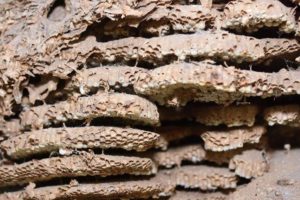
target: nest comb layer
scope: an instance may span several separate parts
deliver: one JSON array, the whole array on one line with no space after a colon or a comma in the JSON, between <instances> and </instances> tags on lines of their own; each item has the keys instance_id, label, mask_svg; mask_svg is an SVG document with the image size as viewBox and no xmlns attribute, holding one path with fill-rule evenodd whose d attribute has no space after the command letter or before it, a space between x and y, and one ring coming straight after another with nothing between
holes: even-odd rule
<instances>
[{"instance_id":1,"label":"nest comb layer","mask_svg":"<svg viewBox=\"0 0 300 200\"><path fill-rule=\"evenodd\" d=\"M299 200L298 167L299 153L296 149L300 147L299 130L300 125L299 104L300 83L299 79L300 45L299 1L265 0L122 0L96 1L43 0L39 1L2 1L0 5L0 200L57 199L193 199L214 200L277 199Z\"/></svg>"},{"instance_id":2,"label":"nest comb layer","mask_svg":"<svg viewBox=\"0 0 300 200\"><path fill-rule=\"evenodd\" d=\"M149 159L145 158L109 156L107 155L102 155L84 154L86 155L71 156L62 158L56 157L39 160L35 160L16 165L6 165L0 166L0 186L5 186L22 184L39 181L48 180L55 178L62 177L93 176L97 176L104 177L114 175L126 174L141 175L149 175L155 173L156 169L154 163Z\"/></svg>"},{"instance_id":3,"label":"nest comb layer","mask_svg":"<svg viewBox=\"0 0 300 200\"><path fill-rule=\"evenodd\" d=\"M157 198L162 197L169 196L173 194L175 188L154 178L146 181L129 181L119 182L105 183L91 184L93 183L85 184L80 184L75 181L71 182L69 185L51 186L39 188L30 188L30 184L24 191L18 192L8 193L0 195L0 199L3 200L28 199L42 199L46 200L63 199L96 199L107 199L130 198L146 199L153 198Z\"/></svg>"},{"instance_id":4,"label":"nest comb layer","mask_svg":"<svg viewBox=\"0 0 300 200\"><path fill-rule=\"evenodd\" d=\"M117 117L126 120L133 120L144 124L155 125L159 123L157 107L149 101L138 96L120 93L101 93L88 97L79 97L77 100L73 101L72 100L58 103L53 105L44 105L30 108L30 109L20 114L21 123L24 128L28 127L39 128L44 126L67 121L70 120L81 120L92 119L100 117Z\"/></svg>"},{"instance_id":5,"label":"nest comb layer","mask_svg":"<svg viewBox=\"0 0 300 200\"><path fill-rule=\"evenodd\" d=\"M130 128L108 127L90 126L88 127L62 128L53 128L37 130L25 133L8 139L1 143L1 149L5 151L10 158L19 159L29 157L35 155L35 154L48 153L62 149L86 149L99 148L103 149L114 148L121 148L127 150L131 150L144 151L154 146L159 137L157 133Z\"/></svg>"}]
</instances>

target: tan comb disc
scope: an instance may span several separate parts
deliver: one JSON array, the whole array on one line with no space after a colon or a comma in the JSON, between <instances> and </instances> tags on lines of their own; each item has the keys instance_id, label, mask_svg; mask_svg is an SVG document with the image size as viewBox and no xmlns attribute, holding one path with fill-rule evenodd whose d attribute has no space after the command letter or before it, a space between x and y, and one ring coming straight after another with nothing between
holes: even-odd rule
<instances>
[{"instance_id":1,"label":"tan comb disc","mask_svg":"<svg viewBox=\"0 0 300 200\"><path fill-rule=\"evenodd\" d=\"M170 34L171 29L176 32L191 33L203 30L206 28L213 26L215 19L218 14L215 10L210 10L202 6L196 5L198 6L173 5L175 6L164 7L160 7L154 12L146 17L140 27L140 31L148 34L161 36L162 35Z\"/></svg>"},{"instance_id":2,"label":"tan comb disc","mask_svg":"<svg viewBox=\"0 0 300 200\"><path fill-rule=\"evenodd\" d=\"M232 34L225 31L205 31L194 34L185 35L183 34L178 34L161 37L146 38L136 37L131 37L102 43L98 43L95 38L91 37L86 38L86 40L74 44L71 49L61 52L61 59L75 60L69 65L74 65L74 68L79 65L84 64L88 58L92 55L101 62L113 62L118 59L127 60L145 60L150 63L157 64L164 64L165 60L171 56L173 56L175 60L184 60L188 57L199 57L208 59L223 60L228 60L239 63L244 62L262 62L274 57L278 57L296 52L300 50L300 45L296 40L290 39L280 39L276 38L258 39L251 37ZM240 45L242 42L244 45Z\"/></svg>"},{"instance_id":3,"label":"tan comb disc","mask_svg":"<svg viewBox=\"0 0 300 200\"><path fill-rule=\"evenodd\" d=\"M122 182L102 183L95 184L89 183L64 185L52 186L30 189L28 187L24 190L19 192L15 192L5 193L0 196L0 200L16 200L41 199L45 200L68 199L75 199L79 200L94 199L118 199L131 198L143 199L156 198L170 196L173 192L175 188L163 183L158 181L154 177L153 179L138 181L126 181Z\"/></svg>"},{"instance_id":4,"label":"tan comb disc","mask_svg":"<svg viewBox=\"0 0 300 200\"><path fill-rule=\"evenodd\" d=\"M37 154L54 152L63 149L73 150L80 149L85 149L100 148L104 149L113 148L119 148L127 150L131 150L144 151L154 146L160 136L153 132L146 131L130 128L107 127L103 126L94 127L86 127L64 128L51 128L31 131L14 137L11 137L4 141L0 145L1 149L5 151L8 156L14 159L26 158Z\"/></svg>"},{"instance_id":5,"label":"tan comb disc","mask_svg":"<svg viewBox=\"0 0 300 200\"><path fill-rule=\"evenodd\" d=\"M69 92L77 91L83 94L88 94L92 90L96 88L97 89L101 88L102 89L118 90L121 88L127 88L132 87L135 82L141 77L145 76L147 70L142 68L123 66L110 66L108 67L100 67L85 69L77 73L67 84L64 89Z\"/></svg>"},{"instance_id":6,"label":"tan comb disc","mask_svg":"<svg viewBox=\"0 0 300 200\"><path fill-rule=\"evenodd\" d=\"M298 78L300 76L300 72L282 70L277 73L268 73L237 69L233 67L224 67L220 65L216 65L211 62L199 62L197 63L177 63L163 66L149 71L147 77L138 81L134 86L135 91L139 94L145 95L152 100L157 102L162 105L171 106L183 106L192 101L209 102L214 102L218 104L229 104L235 101L240 101L245 97L262 97L260 98L275 97L285 95L300 94L300 82Z\"/></svg>"},{"instance_id":7,"label":"tan comb disc","mask_svg":"<svg viewBox=\"0 0 300 200\"><path fill-rule=\"evenodd\" d=\"M261 140L257 143L251 144L244 144L242 148L238 148L225 151L216 151L206 150L205 153L205 160L215 163L219 165L229 164L232 159L237 155L241 154L245 151L249 151L255 149L262 151L265 151L269 149L269 145L268 136L269 135L265 134L259 139Z\"/></svg>"},{"instance_id":8,"label":"tan comb disc","mask_svg":"<svg viewBox=\"0 0 300 200\"><path fill-rule=\"evenodd\" d=\"M83 155L79 155L60 158L61 157L56 157L39 160L35 160L15 165L0 166L0 187L23 184L31 182L44 181L62 177L96 176L104 177L109 176L126 174L141 175L149 175L157 172L154 164L149 158L143 158L119 156L98 155L90 154L85 154Z\"/></svg>"},{"instance_id":9,"label":"tan comb disc","mask_svg":"<svg viewBox=\"0 0 300 200\"><path fill-rule=\"evenodd\" d=\"M287 7L279 1L275 0L242 0L238 1L232 1L227 4L224 9L224 14L222 22L222 28L233 29L239 31L254 32L262 28L267 27L277 27L282 32L288 33L295 32L296 28L296 23L293 8Z\"/></svg>"},{"instance_id":10,"label":"tan comb disc","mask_svg":"<svg viewBox=\"0 0 300 200\"><path fill-rule=\"evenodd\" d=\"M278 125L285 125L295 127L300 127L300 106L298 105L280 105L282 106L277 106L267 107L264 111L264 118L268 125L272 126L277 124Z\"/></svg>"},{"instance_id":11,"label":"tan comb disc","mask_svg":"<svg viewBox=\"0 0 300 200\"><path fill-rule=\"evenodd\" d=\"M226 189L232 188L236 188L237 182L237 178L234 173L230 172L227 168L222 168L206 166L183 166L183 167L176 169L172 172L172 176L175 177L176 181L175 181L178 186L181 186L187 189L215 190L219 188Z\"/></svg>"},{"instance_id":12,"label":"tan comb disc","mask_svg":"<svg viewBox=\"0 0 300 200\"><path fill-rule=\"evenodd\" d=\"M112 117L121 118L125 120L132 120L143 124L154 125L159 124L159 118L157 109L155 105L146 99L133 95L122 93L100 93L87 97L80 97L76 100L60 102L53 105L44 105L30 108L29 110L20 113L21 123L25 128L28 127L38 128L43 127L43 125L49 126L49 125L67 121L70 120L77 120L92 119L100 117Z\"/></svg>"},{"instance_id":13,"label":"tan comb disc","mask_svg":"<svg viewBox=\"0 0 300 200\"><path fill-rule=\"evenodd\" d=\"M212 27L214 23L216 17L219 13L215 10L211 10L199 5L195 6L177 5L170 6L157 6L155 10L151 13L144 17L134 20L127 18L122 19L117 21L110 21L104 25L104 34L111 37L115 38L126 37L130 36L130 28L136 28L138 25L138 32L145 34L149 34L153 36L162 36L166 35L171 34L171 31L182 33L191 33L203 30L206 28Z\"/></svg>"},{"instance_id":14,"label":"tan comb disc","mask_svg":"<svg viewBox=\"0 0 300 200\"><path fill-rule=\"evenodd\" d=\"M235 173L240 176L246 178L250 179L251 178L255 178L264 175L267 171L269 167L269 165L265 157L264 156L262 151L256 150L247 150L238 155L236 155L230 160L229 167L230 169L235 170Z\"/></svg>"},{"instance_id":15,"label":"tan comb disc","mask_svg":"<svg viewBox=\"0 0 300 200\"><path fill-rule=\"evenodd\" d=\"M182 161L190 161L194 163L200 162L200 161L204 160L205 156L205 151L201 145L199 144L195 144L197 145L191 145L181 146L174 148L169 149L168 151L162 152L155 152L151 157L154 162L159 166L164 166L162 167L170 168L174 166L180 166Z\"/></svg>"},{"instance_id":16,"label":"tan comb disc","mask_svg":"<svg viewBox=\"0 0 300 200\"><path fill-rule=\"evenodd\" d=\"M206 150L217 151L227 151L229 150L243 147L246 143L250 144L259 143L261 136L266 133L266 128L262 126L253 126L255 127L243 128L230 129L223 131L225 130L219 131L208 131L201 135L201 137L204 141L205 147Z\"/></svg>"}]
</instances>

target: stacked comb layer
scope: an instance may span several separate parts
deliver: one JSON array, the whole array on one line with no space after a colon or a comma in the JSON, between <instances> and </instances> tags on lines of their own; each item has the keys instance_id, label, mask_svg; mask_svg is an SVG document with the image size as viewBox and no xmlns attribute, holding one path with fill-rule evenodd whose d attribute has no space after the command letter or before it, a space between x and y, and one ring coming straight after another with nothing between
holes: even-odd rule
<instances>
[{"instance_id":1,"label":"stacked comb layer","mask_svg":"<svg viewBox=\"0 0 300 200\"><path fill-rule=\"evenodd\" d=\"M298 200L300 184L300 37L300 0L135 0L85 1L63 0L17 1L3 0L0 5L0 200L132 199L191 200L244 200L279 199Z\"/></svg>"}]
</instances>

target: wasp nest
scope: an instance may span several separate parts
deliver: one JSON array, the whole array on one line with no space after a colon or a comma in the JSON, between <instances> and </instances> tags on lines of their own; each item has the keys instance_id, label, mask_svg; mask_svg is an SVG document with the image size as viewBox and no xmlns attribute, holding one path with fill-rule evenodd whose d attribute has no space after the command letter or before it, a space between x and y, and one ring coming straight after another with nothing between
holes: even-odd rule
<instances>
[{"instance_id":1,"label":"wasp nest","mask_svg":"<svg viewBox=\"0 0 300 200\"><path fill-rule=\"evenodd\" d=\"M224 21L223 28L234 29L241 32L243 28L248 32L252 32L256 31L261 28L266 27L278 27L280 31L288 33L295 32L296 24L295 18L294 16L295 12L293 8L289 8L283 5L280 1L274 0L266 0L262 1L256 0L243 0L239 1L233 1L229 3L225 6L224 13Z\"/></svg>"},{"instance_id":2,"label":"wasp nest","mask_svg":"<svg viewBox=\"0 0 300 200\"><path fill-rule=\"evenodd\" d=\"M210 200L282 199L299 200L299 167L300 127L300 74L299 70L300 44L299 1L295 0L140 0L80 1L58 0L22 1L3 0L0 5L0 200L39 199L52 200L75 199L155 199Z\"/></svg>"}]
</instances>

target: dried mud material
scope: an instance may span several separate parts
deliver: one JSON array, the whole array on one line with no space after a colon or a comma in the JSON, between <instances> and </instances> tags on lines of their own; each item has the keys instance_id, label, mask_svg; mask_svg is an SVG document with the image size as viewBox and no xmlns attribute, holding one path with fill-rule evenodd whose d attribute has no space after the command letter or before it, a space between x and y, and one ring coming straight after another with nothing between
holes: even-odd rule
<instances>
[{"instance_id":1,"label":"dried mud material","mask_svg":"<svg viewBox=\"0 0 300 200\"><path fill-rule=\"evenodd\" d=\"M299 161L300 155L300 37L300 0L142 0L78 1L62 0L16 1L5 0L0 3L0 200L33 200L100 199L223 200L284 199L299 200L300 175Z\"/></svg>"}]
</instances>

